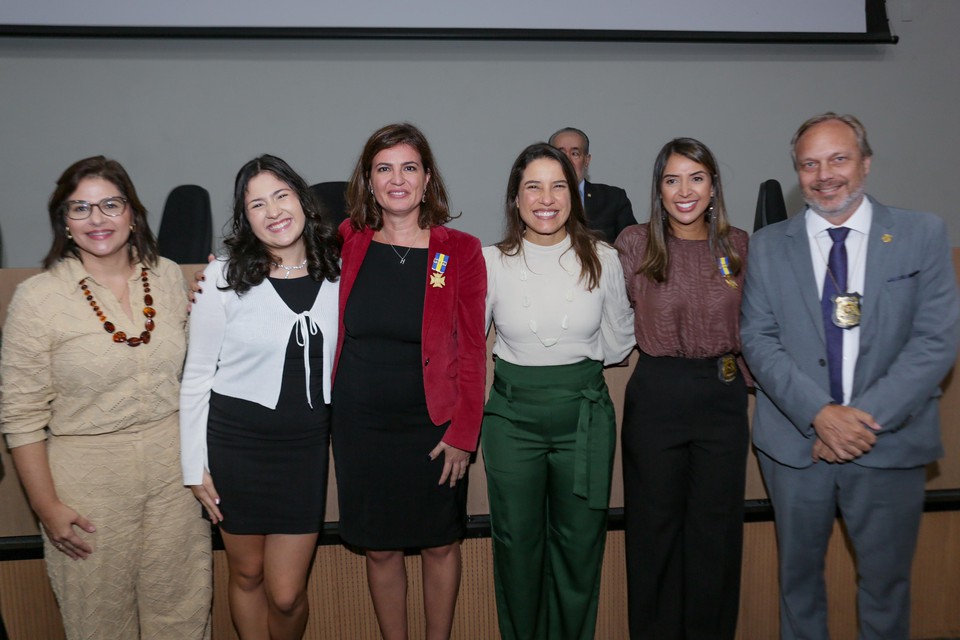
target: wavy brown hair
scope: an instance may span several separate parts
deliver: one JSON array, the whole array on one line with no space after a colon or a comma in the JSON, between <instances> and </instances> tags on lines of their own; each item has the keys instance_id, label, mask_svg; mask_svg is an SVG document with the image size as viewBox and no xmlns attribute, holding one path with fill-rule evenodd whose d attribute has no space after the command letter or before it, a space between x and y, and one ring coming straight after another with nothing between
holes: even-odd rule
<instances>
[{"instance_id":1,"label":"wavy brown hair","mask_svg":"<svg viewBox=\"0 0 960 640\"><path fill-rule=\"evenodd\" d=\"M346 192L347 214L355 231L359 231L367 227L377 231L383 227L382 211L372 192L371 174L373 159L379 152L404 144L409 145L419 153L423 170L430 178L424 189L425 201L420 205L418 224L421 229L444 225L455 217L450 215L446 188L438 169L431 149L423 133L415 126L409 123L399 123L385 126L373 133L368 140L356 164Z\"/></svg>"},{"instance_id":2,"label":"wavy brown hair","mask_svg":"<svg viewBox=\"0 0 960 640\"><path fill-rule=\"evenodd\" d=\"M253 178L263 173L271 173L288 186L298 198L305 217L303 235L309 276L315 281L327 280L333 282L339 278L339 243L337 235L328 218L322 214L322 207L303 178L279 157L264 154L246 163L240 170L235 179L232 225L232 230L224 240L229 256L224 275L227 283L223 290L235 290L239 295L262 283L271 270L271 262L278 262L260 239L256 237L247 217L245 198L248 185Z\"/></svg>"},{"instance_id":3,"label":"wavy brown hair","mask_svg":"<svg viewBox=\"0 0 960 640\"><path fill-rule=\"evenodd\" d=\"M669 232L668 213L662 203L661 185L665 169L670 157L676 154L702 165L711 176L714 195L710 204L711 208L705 214L708 220L708 242L713 257L727 256L731 273L738 275L742 267L742 259L729 239L730 226L725 207L722 184L717 162L711 151L703 143L691 138L677 138L667 143L660 151L655 162L651 190L651 212L648 227L648 237L644 254L636 273L661 283L666 280L669 266L669 254L665 235Z\"/></svg>"},{"instance_id":4,"label":"wavy brown hair","mask_svg":"<svg viewBox=\"0 0 960 640\"><path fill-rule=\"evenodd\" d=\"M563 152L548 144L540 142L529 146L521 152L511 168L505 198L506 229L504 238L496 245L504 255L511 256L521 254L523 250L523 238L526 226L521 217L518 204L518 198L523 175L527 167L536 160L547 159L558 162L561 166L570 196L570 213L564 226L581 267L580 282L586 280L587 290L591 291L599 285L602 268L595 244L600 241L599 237L586 226L583 205L579 196L578 183L573 166Z\"/></svg>"},{"instance_id":5,"label":"wavy brown hair","mask_svg":"<svg viewBox=\"0 0 960 640\"><path fill-rule=\"evenodd\" d=\"M66 169L57 181L55 189L48 202L48 212L54 238L48 253L43 260L43 267L48 268L68 256L81 257L79 249L73 239L67 235L66 222L66 205L70 195L74 193L82 180L89 178L101 178L110 182L117 188L120 196L126 199L131 212L133 228L128 239L128 249L131 262L138 260L148 267L154 267L159 256L157 242L147 223L147 211L138 196L135 188L127 172L119 162L100 155L79 160Z\"/></svg>"}]
</instances>

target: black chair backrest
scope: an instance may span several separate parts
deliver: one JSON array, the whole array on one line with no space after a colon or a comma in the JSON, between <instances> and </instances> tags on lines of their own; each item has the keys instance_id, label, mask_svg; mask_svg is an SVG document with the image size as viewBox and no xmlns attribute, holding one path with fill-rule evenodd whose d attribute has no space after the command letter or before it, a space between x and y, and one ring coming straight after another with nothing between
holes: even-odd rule
<instances>
[{"instance_id":1,"label":"black chair backrest","mask_svg":"<svg viewBox=\"0 0 960 640\"><path fill-rule=\"evenodd\" d=\"M213 238L211 204L208 190L196 185L180 185L172 190L168 196L164 208L158 235L160 255L181 264L205 264L212 249Z\"/></svg>"},{"instance_id":2,"label":"black chair backrest","mask_svg":"<svg viewBox=\"0 0 960 640\"><path fill-rule=\"evenodd\" d=\"M310 186L311 190L320 202L323 208L323 213L327 216L335 227L339 225L347 217L346 210L346 199L345 194L348 182L342 181L329 181L315 184Z\"/></svg>"},{"instance_id":3,"label":"black chair backrest","mask_svg":"<svg viewBox=\"0 0 960 640\"><path fill-rule=\"evenodd\" d=\"M759 190L754 227L755 232L764 226L788 219L786 207L780 183L776 180L771 179L762 183Z\"/></svg>"}]
</instances>

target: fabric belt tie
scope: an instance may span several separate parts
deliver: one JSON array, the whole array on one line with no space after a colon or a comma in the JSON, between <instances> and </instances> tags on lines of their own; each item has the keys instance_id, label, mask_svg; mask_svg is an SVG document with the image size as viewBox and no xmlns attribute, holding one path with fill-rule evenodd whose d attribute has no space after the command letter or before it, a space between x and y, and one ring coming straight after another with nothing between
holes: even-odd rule
<instances>
[{"instance_id":1,"label":"fabric belt tie","mask_svg":"<svg viewBox=\"0 0 960 640\"><path fill-rule=\"evenodd\" d=\"M613 442L616 431L608 427L615 423L615 414L604 379L601 374L596 381L579 390L556 388L539 388L519 387L495 377L493 388L498 394L509 400L520 402L540 404L554 404L580 400L574 457L574 477L573 494L587 500L589 508L607 510L609 503ZM514 422L532 423L536 421L502 407L498 410L496 402L488 402L486 413L499 415Z\"/></svg>"}]
</instances>

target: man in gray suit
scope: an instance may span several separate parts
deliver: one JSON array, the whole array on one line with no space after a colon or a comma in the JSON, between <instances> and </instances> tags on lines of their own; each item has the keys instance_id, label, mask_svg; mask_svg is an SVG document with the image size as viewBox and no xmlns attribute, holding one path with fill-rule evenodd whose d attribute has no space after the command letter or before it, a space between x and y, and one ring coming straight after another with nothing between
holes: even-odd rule
<instances>
[{"instance_id":1,"label":"man in gray suit","mask_svg":"<svg viewBox=\"0 0 960 640\"><path fill-rule=\"evenodd\" d=\"M741 329L744 355L758 383L753 435L767 489L774 506L780 565L781 638L814 640L828 637L823 561L838 507L857 556L860 639L907 640L909 631L911 565L924 502L925 465L942 456L938 412L939 384L956 360L960 307L946 226L937 216L884 206L863 193L873 156L863 127L855 117L827 113L805 121L793 138L793 159L807 208L803 213L757 232L752 239L742 307Z\"/></svg>"},{"instance_id":2,"label":"man in gray suit","mask_svg":"<svg viewBox=\"0 0 960 640\"><path fill-rule=\"evenodd\" d=\"M549 139L549 144L560 150L570 159L577 176L580 195L589 228L598 232L604 240L612 245L621 231L626 227L637 223L633 213L631 204L625 191L621 188L604 184L588 182L586 177L591 157L589 150L589 139L582 130L571 127L566 127L555 132Z\"/></svg>"}]
</instances>

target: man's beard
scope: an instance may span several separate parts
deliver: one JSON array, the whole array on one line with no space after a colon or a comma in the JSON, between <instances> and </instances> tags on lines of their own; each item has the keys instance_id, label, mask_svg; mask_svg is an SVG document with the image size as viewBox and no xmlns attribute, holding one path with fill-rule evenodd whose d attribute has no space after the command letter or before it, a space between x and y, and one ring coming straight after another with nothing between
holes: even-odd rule
<instances>
[{"instance_id":1,"label":"man's beard","mask_svg":"<svg viewBox=\"0 0 960 640\"><path fill-rule=\"evenodd\" d=\"M829 207L823 207L819 205L817 201L812 198L803 198L812 211L824 218L829 219L841 216L848 213L853 213L849 209L863 197L865 188L862 182L859 187L848 196L841 201L830 205Z\"/></svg>"}]
</instances>

